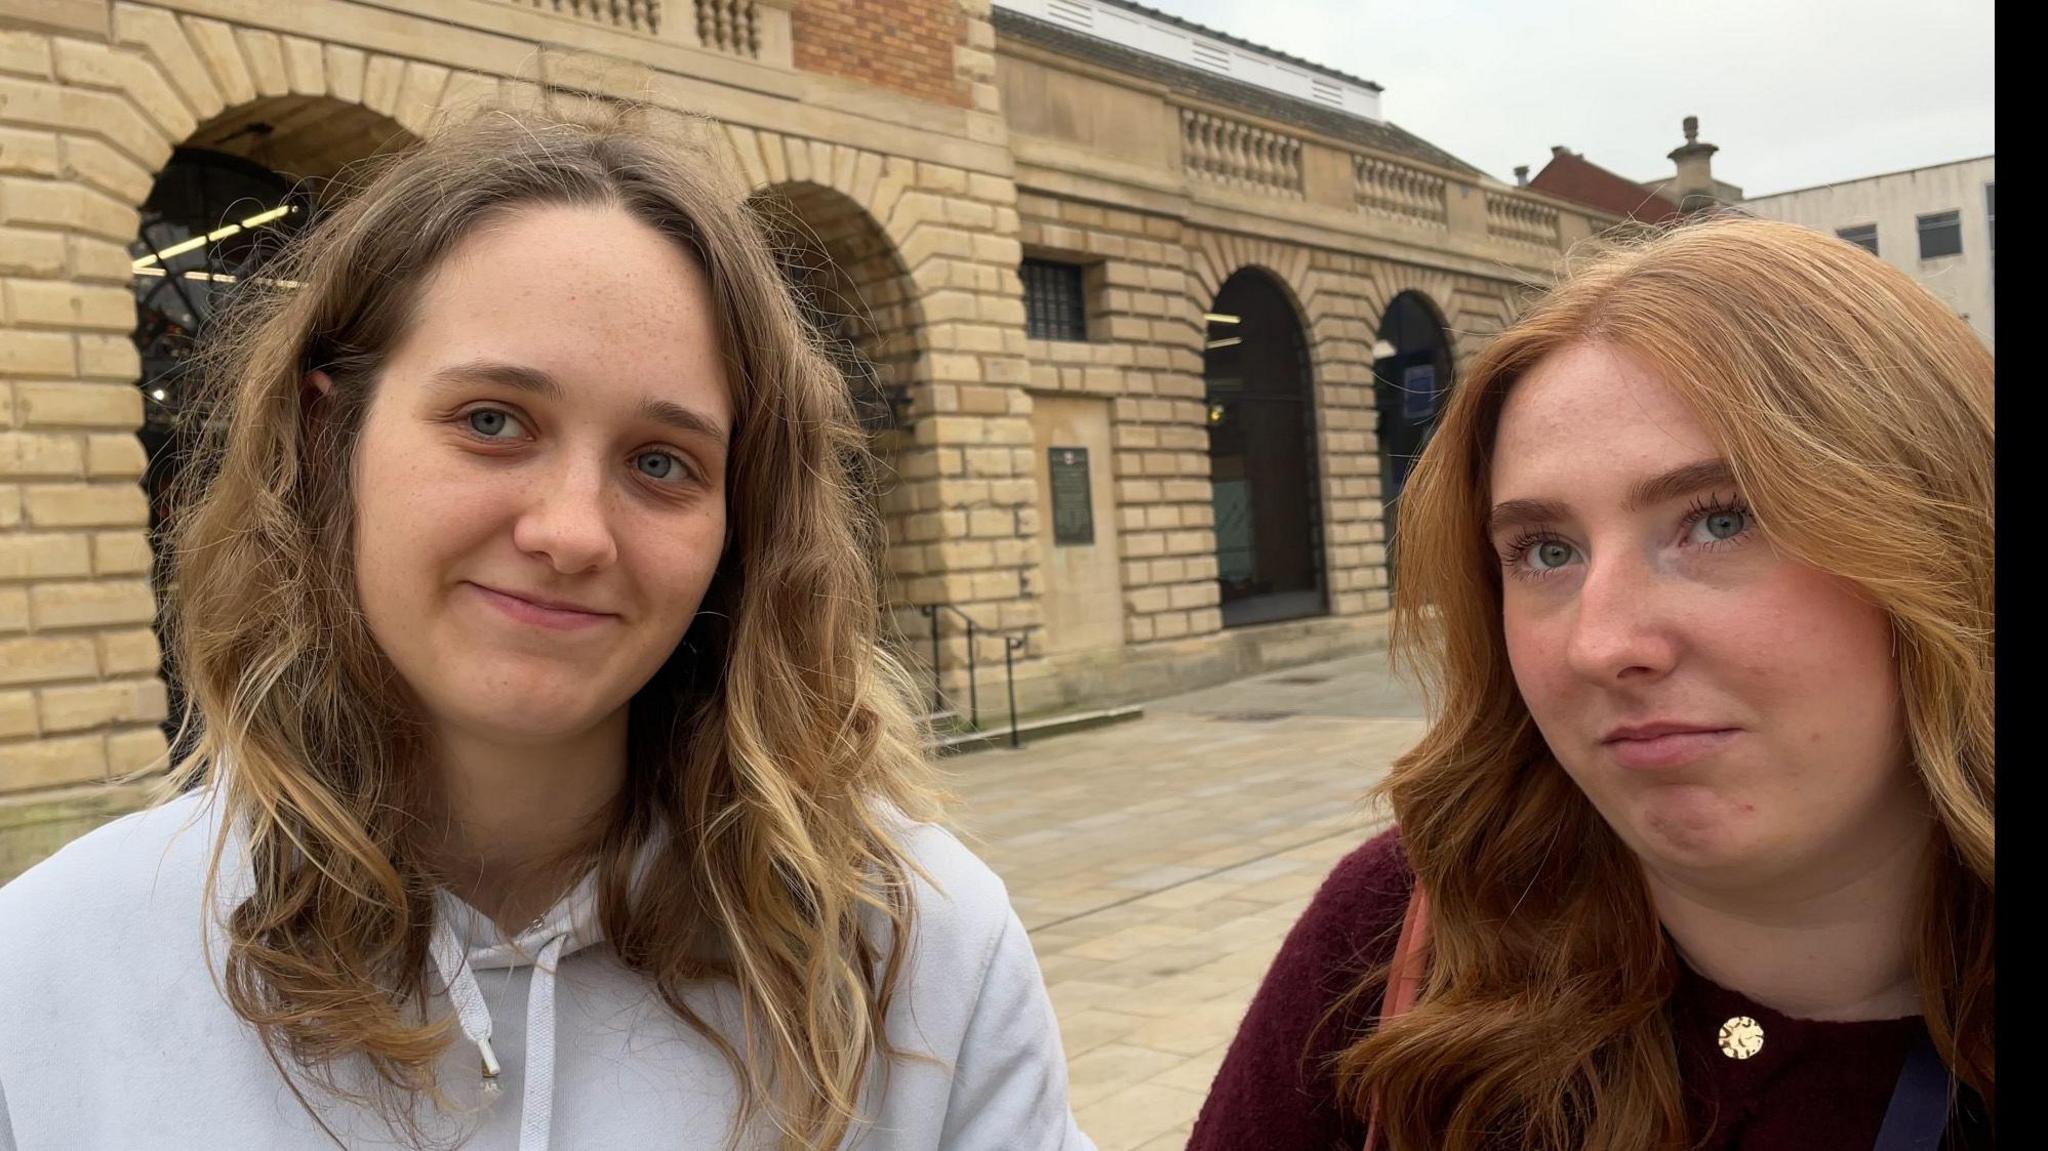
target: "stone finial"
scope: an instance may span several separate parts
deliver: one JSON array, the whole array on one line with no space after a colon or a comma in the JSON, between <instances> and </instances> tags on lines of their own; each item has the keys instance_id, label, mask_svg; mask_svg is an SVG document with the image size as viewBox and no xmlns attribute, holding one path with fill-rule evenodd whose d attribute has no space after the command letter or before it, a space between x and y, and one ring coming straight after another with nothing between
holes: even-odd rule
<instances>
[{"instance_id":1,"label":"stone finial","mask_svg":"<svg viewBox=\"0 0 2048 1151\"><path fill-rule=\"evenodd\" d=\"M1699 126L1698 117L1694 115L1687 115L1683 120L1682 124L1686 142L1690 144L1697 143Z\"/></svg>"},{"instance_id":2,"label":"stone finial","mask_svg":"<svg viewBox=\"0 0 2048 1151\"><path fill-rule=\"evenodd\" d=\"M1529 165L1518 165L1513 170L1516 180L1517 187L1527 187L1529 183Z\"/></svg>"}]
</instances>

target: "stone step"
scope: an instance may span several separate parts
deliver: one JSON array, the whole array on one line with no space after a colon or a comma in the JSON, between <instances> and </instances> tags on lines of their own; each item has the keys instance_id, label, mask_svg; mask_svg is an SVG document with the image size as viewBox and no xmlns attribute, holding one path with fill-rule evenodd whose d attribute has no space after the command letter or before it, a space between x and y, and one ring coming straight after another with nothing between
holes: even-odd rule
<instances>
[{"instance_id":1,"label":"stone step","mask_svg":"<svg viewBox=\"0 0 2048 1151\"><path fill-rule=\"evenodd\" d=\"M1017 733L1021 745L1035 740L1140 719L1144 713L1143 706L1131 705L1105 709L1065 713L1031 718L1018 722ZM992 723L988 730L976 731L963 729L939 736L930 746L940 756L950 756L1009 746L1010 729L1007 723Z\"/></svg>"}]
</instances>

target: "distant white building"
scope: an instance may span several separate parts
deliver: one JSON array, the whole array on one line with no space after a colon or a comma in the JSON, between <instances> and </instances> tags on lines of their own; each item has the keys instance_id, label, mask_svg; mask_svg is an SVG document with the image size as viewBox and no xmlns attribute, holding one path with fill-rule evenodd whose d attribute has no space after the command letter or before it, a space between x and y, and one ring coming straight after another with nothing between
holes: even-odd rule
<instances>
[{"instance_id":1,"label":"distant white building","mask_svg":"<svg viewBox=\"0 0 2048 1151\"><path fill-rule=\"evenodd\" d=\"M1820 229L1867 248L1918 281L1966 320L1988 345L1994 347L1995 155L1745 199L1740 208L1758 215Z\"/></svg>"}]
</instances>

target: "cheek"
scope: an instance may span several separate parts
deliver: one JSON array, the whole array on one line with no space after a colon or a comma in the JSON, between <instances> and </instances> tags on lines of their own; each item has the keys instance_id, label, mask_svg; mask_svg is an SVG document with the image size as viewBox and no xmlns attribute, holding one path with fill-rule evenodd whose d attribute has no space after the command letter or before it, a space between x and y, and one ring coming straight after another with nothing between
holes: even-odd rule
<instances>
[{"instance_id":1,"label":"cheek","mask_svg":"<svg viewBox=\"0 0 2048 1151\"><path fill-rule=\"evenodd\" d=\"M479 485L476 477L449 465L448 453L429 435L402 422L367 422L358 443L352 485L355 506L354 546L366 611L386 613L405 604L390 601L401 594L408 604L448 561L475 547L479 533L487 533L495 519L502 518L491 504L505 499L504 485Z\"/></svg>"},{"instance_id":2,"label":"cheek","mask_svg":"<svg viewBox=\"0 0 2048 1151\"><path fill-rule=\"evenodd\" d=\"M1516 686L1532 716L1541 724L1563 706L1572 678L1565 658L1564 637L1557 622L1515 610L1511 605L1502 613L1505 644Z\"/></svg>"},{"instance_id":3,"label":"cheek","mask_svg":"<svg viewBox=\"0 0 2048 1151\"><path fill-rule=\"evenodd\" d=\"M1769 574L1721 603L1718 611L1693 621L1691 630L1720 654L1721 661L1764 690L1807 699L1818 697L1875 701L1893 698L1897 690L1891 626L1887 615L1839 578L1786 561Z\"/></svg>"},{"instance_id":4,"label":"cheek","mask_svg":"<svg viewBox=\"0 0 2048 1151\"><path fill-rule=\"evenodd\" d=\"M678 639L697 609L719 565L725 543L726 521L722 506L645 527L639 537L651 541L650 546L637 549L633 560L638 580L662 615L673 627Z\"/></svg>"},{"instance_id":5,"label":"cheek","mask_svg":"<svg viewBox=\"0 0 2048 1151\"><path fill-rule=\"evenodd\" d=\"M1730 660L1742 666L1760 705L1775 710L1789 737L1809 751L1820 751L1832 744L1858 761L1896 744L1901 734L1902 717L1892 630L1888 617L1831 577L1795 569L1771 595L1775 625L1744 630Z\"/></svg>"}]
</instances>

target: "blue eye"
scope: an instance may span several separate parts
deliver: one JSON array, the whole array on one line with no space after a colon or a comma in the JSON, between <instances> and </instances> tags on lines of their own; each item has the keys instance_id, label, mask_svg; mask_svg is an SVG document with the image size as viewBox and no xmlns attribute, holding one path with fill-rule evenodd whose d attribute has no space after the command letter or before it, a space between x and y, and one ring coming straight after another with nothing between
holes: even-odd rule
<instances>
[{"instance_id":1,"label":"blue eye","mask_svg":"<svg viewBox=\"0 0 2048 1151\"><path fill-rule=\"evenodd\" d=\"M1689 535L1691 542L1697 544L1711 544L1729 541L1741 535L1752 526L1752 516L1744 508L1726 507L1706 511L1694 521Z\"/></svg>"},{"instance_id":2,"label":"blue eye","mask_svg":"<svg viewBox=\"0 0 2048 1151\"><path fill-rule=\"evenodd\" d=\"M1539 570L1552 570L1566 565L1574 558L1574 551L1570 545L1558 540L1546 540L1538 543L1528 551L1533 566Z\"/></svg>"},{"instance_id":3,"label":"blue eye","mask_svg":"<svg viewBox=\"0 0 2048 1151\"><path fill-rule=\"evenodd\" d=\"M635 466L643 475L656 480L668 480L680 470L680 465L675 457L665 452L650 451L642 453L635 458Z\"/></svg>"},{"instance_id":4,"label":"blue eye","mask_svg":"<svg viewBox=\"0 0 2048 1151\"><path fill-rule=\"evenodd\" d=\"M486 438L497 438L516 424L511 416L502 410L485 408L481 408L468 413L466 419L471 430Z\"/></svg>"}]
</instances>

